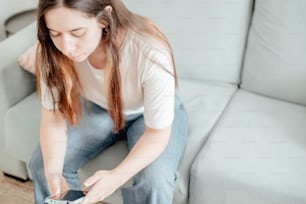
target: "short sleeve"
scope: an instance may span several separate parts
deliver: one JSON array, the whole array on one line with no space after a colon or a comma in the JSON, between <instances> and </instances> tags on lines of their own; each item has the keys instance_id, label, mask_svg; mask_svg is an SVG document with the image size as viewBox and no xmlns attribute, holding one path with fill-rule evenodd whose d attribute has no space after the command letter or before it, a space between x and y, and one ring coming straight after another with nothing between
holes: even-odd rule
<instances>
[{"instance_id":1,"label":"short sleeve","mask_svg":"<svg viewBox=\"0 0 306 204\"><path fill-rule=\"evenodd\" d=\"M156 129L161 129L166 127L171 126L173 120L174 114L175 87L175 82L172 59L168 52L152 51L150 54L149 59L143 64L144 68L143 88L144 94L144 115L145 123L148 127Z\"/></svg>"},{"instance_id":2,"label":"short sleeve","mask_svg":"<svg viewBox=\"0 0 306 204\"><path fill-rule=\"evenodd\" d=\"M38 46L38 42L35 43L35 44L30 47L23 53L22 54L18 59L18 61L21 67L27 71L33 74L35 74L35 69L36 51Z\"/></svg>"}]
</instances>

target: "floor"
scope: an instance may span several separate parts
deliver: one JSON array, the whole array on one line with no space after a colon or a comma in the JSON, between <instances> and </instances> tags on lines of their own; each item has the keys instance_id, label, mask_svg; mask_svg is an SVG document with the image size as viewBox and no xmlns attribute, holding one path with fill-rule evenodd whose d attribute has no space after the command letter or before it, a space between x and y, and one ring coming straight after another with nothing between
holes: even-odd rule
<instances>
[{"instance_id":1,"label":"floor","mask_svg":"<svg viewBox=\"0 0 306 204\"><path fill-rule=\"evenodd\" d=\"M33 189L31 181L26 181L26 182L15 179L10 177L4 176L2 172L0 172L0 199L1 197L0 203L7 204L32 204L34 203L33 194Z\"/></svg>"},{"instance_id":2,"label":"floor","mask_svg":"<svg viewBox=\"0 0 306 204\"><path fill-rule=\"evenodd\" d=\"M11 177L5 176L0 170L0 204L33 204L34 202L33 191L32 182L30 181L21 181ZM108 204L110 203L99 202L95 204Z\"/></svg>"}]
</instances>

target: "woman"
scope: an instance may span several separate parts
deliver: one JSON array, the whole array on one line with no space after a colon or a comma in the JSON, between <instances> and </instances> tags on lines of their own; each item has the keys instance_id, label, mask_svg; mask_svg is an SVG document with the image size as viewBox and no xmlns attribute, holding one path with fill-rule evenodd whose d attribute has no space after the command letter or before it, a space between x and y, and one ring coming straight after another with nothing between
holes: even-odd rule
<instances>
[{"instance_id":1,"label":"woman","mask_svg":"<svg viewBox=\"0 0 306 204\"><path fill-rule=\"evenodd\" d=\"M133 177L133 186L122 189L124 203L131 204L147 204L151 203L166 204L172 203L178 163L184 149L187 132L187 119L184 107L175 95L176 75L171 48L166 38L154 24L146 18L137 15L129 11L120 0L40 0L38 10L38 33L39 47L37 51L36 72L38 88L40 94L42 107L41 112L40 145L34 152L29 165L32 173L35 196L35 203L41 204L48 195L62 192L68 189L81 189L81 185L77 176L77 171L84 163L110 146L123 136L128 140L129 154L114 169L98 171L84 182L85 187L90 189L82 204L94 203L101 200L110 195L127 181Z\"/></svg>"}]
</instances>

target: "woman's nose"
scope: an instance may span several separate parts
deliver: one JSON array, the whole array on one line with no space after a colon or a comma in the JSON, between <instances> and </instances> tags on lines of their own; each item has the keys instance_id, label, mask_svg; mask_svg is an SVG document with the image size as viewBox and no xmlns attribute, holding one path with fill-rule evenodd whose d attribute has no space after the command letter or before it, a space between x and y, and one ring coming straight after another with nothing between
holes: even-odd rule
<instances>
[{"instance_id":1,"label":"woman's nose","mask_svg":"<svg viewBox=\"0 0 306 204\"><path fill-rule=\"evenodd\" d=\"M75 50L75 42L73 38L69 36L63 36L62 39L62 53L68 57L71 57L73 53Z\"/></svg>"}]
</instances>

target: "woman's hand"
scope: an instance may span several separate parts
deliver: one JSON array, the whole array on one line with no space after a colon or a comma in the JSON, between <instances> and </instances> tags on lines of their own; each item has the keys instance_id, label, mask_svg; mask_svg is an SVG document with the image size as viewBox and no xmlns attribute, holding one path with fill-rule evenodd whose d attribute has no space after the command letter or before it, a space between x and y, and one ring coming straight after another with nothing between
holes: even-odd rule
<instances>
[{"instance_id":1,"label":"woman's hand","mask_svg":"<svg viewBox=\"0 0 306 204\"><path fill-rule=\"evenodd\" d=\"M46 175L47 182L50 195L58 195L62 192L69 190L69 187L66 181L63 176L59 175Z\"/></svg>"},{"instance_id":2,"label":"woman's hand","mask_svg":"<svg viewBox=\"0 0 306 204\"><path fill-rule=\"evenodd\" d=\"M84 183L86 192L86 188L90 188L83 201L81 204L91 204L95 203L99 201L103 201L106 197L110 195L120 187L125 181L125 180L122 176L122 174L117 173L114 171L100 170L102 171L97 171L94 175L87 179Z\"/></svg>"},{"instance_id":3,"label":"woman's hand","mask_svg":"<svg viewBox=\"0 0 306 204\"><path fill-rule=\"evenodd\" d=\"M123 184L156 159L164 150L168 143L171 130L170 126L161 130L157 129L152 129L147 127L144 133L136 143L125 159L116 167L110 171L98 171L92 176L85 181L84 185L91 188L85 197L81 204L92 204L101 201L111 194L116 190Z\"/></svg>"}]
</instances>

